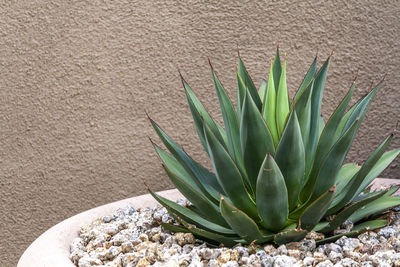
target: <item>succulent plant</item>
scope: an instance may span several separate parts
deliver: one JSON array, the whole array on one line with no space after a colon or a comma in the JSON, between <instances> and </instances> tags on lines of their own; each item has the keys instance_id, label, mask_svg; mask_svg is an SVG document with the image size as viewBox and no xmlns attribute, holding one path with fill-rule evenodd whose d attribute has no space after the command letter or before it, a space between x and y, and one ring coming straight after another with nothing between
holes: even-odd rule
<instances>
[{"instance_id":1,"label":"succulent plant","mask_svg":"<svg viewBox=\"0 0 400 267\"><path fill-rule=\"evenodd\" d=\"M325 234L325 239L317 242L332 241L344 235L353 236L370 229L381 228L387 224L387 218L381 214L394 206L400 205L400 198L392 195L398 188L369 192L368 185L400 154L400 148L386 152L395 132L390 134L361 166L351 163L343 164L371 102L381 87L381 81L376 87L372 88L351 107L346 111L355 88L356 79L329 119L325 123L320 114L323 91L332 53L317 72L317 56L313 61L292 101L289 99L286 78L286 60L282 65L278 48L271 66L268 80L263 80L258 90L250 77L240 56L236 67L237 87L237 109L232 103L210 63L212 77L220 105L224 127L211 117L182 76L182 81L189 106L199 138L212 163L214 174L194 160L151 119L151 123L169 153L153 142L155 149L169 178L176 187L192 204L181 206L149 190L153 197L169 211L180 223L176 224L162 224L165 228L177 232L189 232L210 243L228 245L272 242L279 244L301 240L312 230ZM335 230L348 220L354 225L350 231L340 234Z\"/></svg>"}]
</instances>

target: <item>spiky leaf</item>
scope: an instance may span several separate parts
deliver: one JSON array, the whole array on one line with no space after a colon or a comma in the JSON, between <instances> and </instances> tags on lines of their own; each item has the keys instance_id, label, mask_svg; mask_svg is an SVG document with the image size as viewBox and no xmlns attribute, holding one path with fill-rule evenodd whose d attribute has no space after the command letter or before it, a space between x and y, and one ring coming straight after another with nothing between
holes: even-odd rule
<instances>
[{"instance_id":1,"label":"spiky leaf","mask_svg":"<svg viewBox=\"0 0 400 267\"><path fill-rule=\"evenodd\" d=\"M275 231L282 229L286 222L288 215L288 194L284 178L278 166L272 156L268 154L265 159L260 169L257 181L256 193L257 197L257 209L263 221L262 224L268 229Z\"/></svg>"},{"instance_id":2,"label":"spiky leaf","mask_svg":"<svg viewBox=\"0 0 400 267\"><path fill-rule=\"evenodd\" d=\"M240 127L240 133L241 149L243 153L244 165L246 169L252 188L256 188L257 177L262 163L267 153L275 154L275 149L273 139L269 130L249 93L247 91L244 101Z\"/></svg>"},{"instance_id":3,"label":"spiky leaf","mask_svg":"<svg viewBox=\"0 0 400 267\"><path fill-rule=\"evenodd\" d=\"M304 148L299 124L297 118L296 112L293 109L289 117L288 121L277 148L275 159L281 171L286 183L289 199L289 209L291 210L296 206L304 174L305 165Z\"/></svg>"}]
</instances>

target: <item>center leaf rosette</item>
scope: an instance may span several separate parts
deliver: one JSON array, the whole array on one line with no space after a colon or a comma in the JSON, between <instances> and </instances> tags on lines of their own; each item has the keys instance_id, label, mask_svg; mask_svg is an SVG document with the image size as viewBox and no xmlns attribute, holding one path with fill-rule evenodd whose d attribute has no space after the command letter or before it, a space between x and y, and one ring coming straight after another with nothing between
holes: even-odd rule
<instances>
[{"instance_id":1,"label":"center leaf rosette","mask_svg":"<svg viewBox=\"0 0 400 267\"><path fill-rule=\"evenodd\" d=\"M179 191L192 203L188 206L181 206L149 190L153 197L173 215L180 224L163 224L164 228L177 232L189 232L211 244L232 246L236 244L267 243L283 244L303 239L311 231L322 232L326 238L316 243L332 241L344 236L355 236L365 231L381 228L387 224L387 219L381 214L394 206L400 205L400 198L392 195L398 188L370 192L367 187L400 153L400 148L385 152L395 133L390 134L361 166L351 163L343 164L371 102L381 87L381 81L347 110L356 82L356 78L347 93L326 123L320 114L323 91L332 53L317 72L317 57L311 64L293 100L289 98L286 80L286 60L282 65L278 50L271 66L268 81L263 80L257 90L240 57L237 66L237 107L233 105L210 63L212 77L219 102L224 125L222 126L210 116L182 76L182 81L189 106L199 138L212 163L214 174L194 160L151 119L151 123L169 153L153 143L155 149L169 178ZM348 232L335 235L333 231L347 221L352 222L353 228Z\"/></svg>"}]
</instances>

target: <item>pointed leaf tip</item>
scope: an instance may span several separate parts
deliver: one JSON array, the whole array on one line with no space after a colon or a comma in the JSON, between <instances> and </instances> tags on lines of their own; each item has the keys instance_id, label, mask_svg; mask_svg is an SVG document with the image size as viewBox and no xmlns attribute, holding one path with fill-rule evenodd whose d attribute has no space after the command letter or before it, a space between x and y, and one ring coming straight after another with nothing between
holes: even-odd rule
<instances>
[{"instance_id":1,"label":"pointed leaf tip","mask_svg":"<svg viewBox=\"0 0 400 267\"><path fill-rule=\"evenodd\" d=\"M153 146L155 145L155 143L151 138L151 137L147 135L147 137Z\"/></svg>"},{"instance_id":2,"label":"pointed leaf tip","mask_svg":"<svg viewBox=\"0 0 400 267\"><path fill-rule=\"evenodd\" d=\"M151 190L150 189L147 183L145 182L143 182L145 186L147 191Z\"/></svg>"},{"instance_id":3,"label":"pointed leaf tip","mask_svg":"<svg viewBox=\"0 0 400 267\"><path fill-rule=\"evenodd\" d=\"M147 117L151 122L152 120L149 115L147 111L145 109L144 111Z\"/></svg>"},{"instance_id":4,"label":"pointed leaf tip","mask_svg":"<svg viewBox=\"0 0 400 267\"><path fill-rule=\"evenodd\" d=\"M330 59L333 55L336 47L333 47L330 53L329 57Z\"/></svg>"},{"instance_id":5,"label":"pointed leaf tip","mask_svg":"<svg viewBox=\"0 0 400 267\"><path fill-rule=\"evenodd\" d=\"M212 65L211 61L209 57L207 57L207 58L209 65L214 72L214 69Z\"/></svg>"}]
</instances>

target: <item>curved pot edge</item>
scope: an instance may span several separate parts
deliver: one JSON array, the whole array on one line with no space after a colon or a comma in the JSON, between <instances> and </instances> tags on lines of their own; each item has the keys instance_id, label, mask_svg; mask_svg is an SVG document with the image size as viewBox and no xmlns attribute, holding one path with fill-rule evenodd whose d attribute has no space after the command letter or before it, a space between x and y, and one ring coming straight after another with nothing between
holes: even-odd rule
<instances>
[{"instance_id":1,"label":"curved pot edge","mask_svg":"<svg viewBox=\"0 0 400 267\"><path fill-rule=\"evenodd\" d=\"M146 194L118 201L104 205L82 212L59 223L49 229L38 237L25 251L19 260L17 267L72 267L76 266L69 260L69 247L74 238L76 237L79 230L82 225L89 223L98 218L112 213L117 209L129 205L135 208L148 207L158 203L150 194ZM377 178L372 183L371 190L377 190L382 186L386 187L394 185L400 185L400 180L395 179ZM174 201L183 197L177 188L158 192L162 196Z\"/></svg>"},{"instance_id":2,"label":"curved pot edge","mask_svg":"<svg viewBox=\"0 0 400 267\"><path fill-rule=\"evenodd\" d=\"M148 194L138 196L110 203L88 210L73 216L57 224L46 231L37 238L24 252L18 262L17 267L74 267L74 265L69 258L69 247L74 238L76 237L79 230L82 225L89 223L98 218L103 216L112 214L117 209L130 205L135 208L150 207L156 205L157 201L149 194ZM183 197L178 190L175 189L165 190L166 191L156 192L160 195L174 201Z\"/></svg>"}]
</instances>

